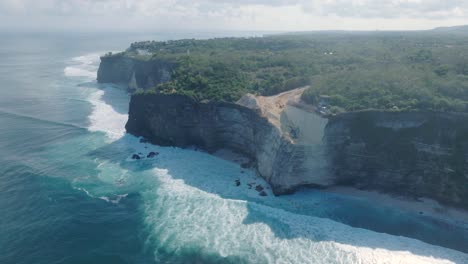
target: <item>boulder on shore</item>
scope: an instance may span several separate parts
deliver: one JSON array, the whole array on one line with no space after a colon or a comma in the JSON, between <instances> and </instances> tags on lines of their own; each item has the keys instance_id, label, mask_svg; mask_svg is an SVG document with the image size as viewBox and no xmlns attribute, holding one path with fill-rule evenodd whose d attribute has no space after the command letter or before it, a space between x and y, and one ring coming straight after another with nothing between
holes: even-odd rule
<instances>
[{"instance_id":1,"label":"boulder on shore","mask_svg":"<svg viewBox=\"0 0 468 264\"><path fill-rule=\"evenodd\" d=\"M240 186L240 184L241 184L239 179L236 179L235 182L236 186Z\"/></svg>"}]
</instances>

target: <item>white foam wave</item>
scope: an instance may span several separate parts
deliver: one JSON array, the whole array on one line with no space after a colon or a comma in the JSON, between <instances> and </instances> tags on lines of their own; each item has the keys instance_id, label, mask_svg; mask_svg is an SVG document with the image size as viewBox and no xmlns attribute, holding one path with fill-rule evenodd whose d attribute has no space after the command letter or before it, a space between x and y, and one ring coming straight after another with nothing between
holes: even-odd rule
<instances>
[{"instance_id":1,"label":"white foam wave","mask_svg":"<svg viewBox=\"0 0 468 264\"><path fill-rule=\"evenodd\" d=\"M95 199L100 199L109 203L116 204L118 204L120 201L128 196L128 193L124 194L120 194L106 196L102 196L96 197L95 195L91 194L91 192L84 188L78 187L74 187L74 189L84 192L88 197Z\"/></svg>"},{"instance_id":2,"label":"white foam wave","mask_svg":"<svg viewBox=\"0 0 468 264\"><path fill-rule=\"evenodd\" d=\"M73 58L70 66L67 66L64 70L64 74L69 77L85 77L88 79L93 80L95 79L99 63L99 58L100 58L98 53L90 54Z\"/></svg>"},{"instance_id":3,"label":"white foam wave","mask_svg":"<svg viewBox=\"0 0 468 264\"><path fill-rule=\"evenodd\" d=\"M129 195L127 194L123 194L121 195L114 195L109 197L107 196L100 196L99 199L100 199L113 204L118 204L122 199L127 197Z\"/></svg>"},{"instance_id":4,"label":"white foam wave","mask_svg":"<svg viewBox=\"0 0 468 264\"><path fill-rule=\"evenodd\" d=\"M185 184L183 180L171 178L167 170L154 170L163 185L158 189L152 206L147 208L148 217L146 221L153 228L160 247L171 252L183 252L186 248L195 247L206 253L218 254L223 257L236 256L247 259L249 263L443 263L466 263L468 256L459 252L431 245L412 239L388 235L351 227L326 219L296 214L279 209L242 200L225 199Z\"/></svg>"},{"instance_id":5,"label":"white foam wave","mask_svg":"<svg viewBox=\"0 0 468 264\"><path fill-rule=\"evenodd\" d=\"M90 192L84 188L78 187L72 187L75 189L83 192L88 196L92 198L95 198L95 196L90 193L92 192Z\"/></svg>"},{"instance_id":6,"label":"white foam wave","mask_svg":"<svg viewBox=\"0 0 468 264\"><path fill-rule=\"evenodd\" d=\"M167 263L176 262L163 252L175 252L179 256L187 252L225 257L237 257L249 263L426 263L468 263L468 255L457 251L432 245L413 239L395 236L352 227L330 220L291 212L284 209L286 197L274 197L267 188L268 197L261 197L255 189L249 189L247 183L254 183L267 187L266 183L252 172L244 170L237 165L200 152L170 148L166 148L139 143L136 137L127 136L118 144L128 144L125 152L125 156L140 152L144 154L154 151L161 153L151 161L157 168L145 170L137 165L148 166L151 160L143 160L136 162L128 162L127 166L139 168L135 170L124 168L118 163L97 161L99 172L98 178L102 185L97 185L92 180L86 190L93 190L90 195L97 199L101 199L111 203L117 203L126 196L114 194L140 192L144 204L145 224L150 232L150 236L147 241L156 241L154 251L157 259ZM237 187L235 183L237 178L242 184Z\"/></svg>"},{"instance_id":7,"label":"white foam wave","mask_svg":"<svg viewBox=\"0 0 468 264\"><path fill-rule=\"evenodd\" d=\"M117 164L100 163L98 168L101 172L98 177L102 182L124 191L108 190L96 190L91 193L84 188L80 189L91 197L117 203L127 195L108 195L114 193L128 193L133 180L145 203L146 224L152 230L151 235L156 242L155 255L159 252L182 252L196 248L200 253L239 257L251 263L468 263L468 255L457 251L427 244L417 240L378 233L364 229L354 228L331 220L293 213L282 209L286 199L273 196L270 190L266 190L269 196L261 198L255 189L246 187L249 182L267 187L266 183L249 171L241 171L239 166L199 152L170 148L162 148L138 143L138 139L130 137L128 143L137 152L147 153L151 151L161 152L154 161L158 168L150 171L158 184L153 187L151 181L139 185L143 174L125 170ZM124 126L128 118L126 114L121 114L103 100L105 93L109 91L95 90L90 95L88 99L94 107L89 119L90 123L89 131L103 131L112 140L120 139L125 133ZM75 63L87 71L83 66L92 64L86 56L74 58ZM237 178L241 181L241 187L237 187L234 183ZM146 160L130 163L135 167ZM259 203L260 199L267 202L263 205ZM69 69L69 74L77 74Z\"/></svg>"},{"instance_id":8,"label":"white foam wave","mask_svg":"<svg viewBox=\"0 0 468 264\"><path fill-rule=\"evenodd\" d=\"M97 90L90 95L88 99L93 106L93 110L89 117L90 124L88 129L93 132L105 132L109 139L113 141L118 139L122 137L125 133L125 125L128 118L128 114L122 114L116 111L113 107L102 100L105 91L101 90Z\"/></svg>"},{"instance_id":9,"label":"white foam wave","mask_svg":"<svg viewBox=\"0 0 468 264\"><path fill-rule=\"evenodd\" d=\"M103 98L105 94L110 98L118 102L124 101L126 106L128 103L128 96L125 92L110 86L103 89L98 89L93 84L92 87L84 87L87 91L91 91L87 99L92 105L93 109L88 118L90 123L88 130L94 132L104 132L112 142L113 141L119 139L125 134L125 125L128 115L120 113L115 110L114 106L107 103ZM64 70L65 75L69 77L83 77L87 81L92 81L96 78L96 74L99 66L100 57L100 53L92 53L85 55L76 57L71 59L70 64Z\"/></svg>"},{"instance_id":10,"label":"white foam wave","mask_svg":"<svg viewBox=\"0 0 468 264\"><path fill-rule=\"evenodd\" d=\"M95 78L96 76L96 72L94 71L88 70L78 67L69 66L64 69L64 71L65 75L69 77L80 77Z\"/></svg>"},{"instance_id":11,"label":"white foam wave","mask_svg":"<svg viewBox=\"0 0 468 264\"><path fill-rule=\"evenodd\" d=\"M145 222L152 231L152 237L157 243L155 253L162 252L188 252L195 250L208 255L213 254L223 257L239 257L249 263L468 263L468 255L454 250L432 245L413 239L385 234L358 228L354 228L332 220L294 213L282 209L287 198L273 196L268 189L268 197L260 197L257 191L247 188L246 183L254 182L263 186L268 186L251 171L243 171L239 166L202 153L174 148L162 148L144 144L140 144L134 151L157 151L161 153L155 160L158 167L153 172L159 187L142 192L142 196L146 204L145 211L147 216ZM234 183L236 179L240 180L242 186L237 187Z\"/></svg>"}]
</instances>

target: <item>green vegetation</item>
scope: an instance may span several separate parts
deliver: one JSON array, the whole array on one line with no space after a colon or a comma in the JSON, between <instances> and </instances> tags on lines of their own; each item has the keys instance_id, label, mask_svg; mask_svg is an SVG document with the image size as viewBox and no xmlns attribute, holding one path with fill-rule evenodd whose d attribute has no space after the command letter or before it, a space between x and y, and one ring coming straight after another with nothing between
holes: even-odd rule
<instances>
[{"instance_id":1,"label":"green vegetation","mask_svg":"<svg viewBox=\"0 0 468 264\"><path fill-rule=\"evenodd\" d=\"M235 101L248 92L264 95L270 95L306 85L312 86L302 95L305 101L314 104L319 104L322 98L327 98L326 105L331 112L350 111L369 109L381 109L397 111L406 110L424 110L468 112L468 39L466 35L439 31L423 31L419 32L386 32L362 33L334 32L268 36L261 38L227 38L207 40L184 40L161 42L134 42L124 55L146 60L168 60L177 63L170 82L161 84L143 93L176 93L188 95L200 100L207 99L214 100Z\"/></svg>"},{"instance_id":2,"label":"green vegetation","mask_svg":"<svg viewBox=\"0 0 468 264\"><path fill-rule=\"evenodd\" d=\"M468 76L446 73L442 77L434 70L430 70L426 68L410 67L395 64L384 67L367 68L351 70L315 77L313 86L304 93L303 99L310 103L319 103L321 95L329 95L328 104L332 106L338 106L342 110L353 111L367 109L382 109L398 111L405 110L429 110L459 112L467 111L468 93Z\"/></svg>"}]
</instances>

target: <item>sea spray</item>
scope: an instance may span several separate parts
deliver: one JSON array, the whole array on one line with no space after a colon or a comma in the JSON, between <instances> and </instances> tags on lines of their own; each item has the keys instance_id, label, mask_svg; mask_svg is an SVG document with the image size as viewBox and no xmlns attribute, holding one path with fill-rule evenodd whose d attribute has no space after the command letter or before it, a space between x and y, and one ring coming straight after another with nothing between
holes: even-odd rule
<instances>
[{"instance_id":1,"label":"sea spray","mask_svg":"<svg viewBox=\"0 0 468 264\"><path fill-rule=\"evenodd\" d=\"M83 77L90 80L96 79L96 74L99 64L99 60L100 56L99 53L94 53L72 58L71 62L69 66L65 67L64 74L68 77Z\"/></svg>"},{"instance_id":2,"label":"sea spray","mask_svg":"<svg viewBox=\"0 0 468 264\"><path fill-rule=\"evenodd\" d=\"M107 134L110 141L116 140L122 137L125 133L125 124L128 118L128 114L116 112L114 108L119 99L123 98L127 99L127 95L124 89L119 89L112 85L98 85L95 81L100 59L100 53L94 53L72 58L71 65L66 67L64 70L65 76L72 78L78 78L84 82L79 87L89 93L87 99L92 105L93 109L88 118L90 124L88 128L91 132L95 132L99 131ZM105 102L102 97L103 97L105 93L110 94L115 100L112 105Z\"/></svg>"},{"instance_id":3,"label":"sea spray","mask_svg":"<svg viewBox=\"0 0 468 264\"><path fill-rule=\"evenodd\" d=\"M122 137L125 133L125 123L128 119L128 115L126 114L117 113L111 106L105 103L101 100L106 90L99 90L89 95L89 101L93 106L93 110L89 118L90 123L89 130L93 132L100 131L105 132L110 140L116 140ZM106 88L110 90L114 88ZM124 93L122 90L118 92ZM114 93L117 91L113 91Z\"/></svg>"}]
</instances>

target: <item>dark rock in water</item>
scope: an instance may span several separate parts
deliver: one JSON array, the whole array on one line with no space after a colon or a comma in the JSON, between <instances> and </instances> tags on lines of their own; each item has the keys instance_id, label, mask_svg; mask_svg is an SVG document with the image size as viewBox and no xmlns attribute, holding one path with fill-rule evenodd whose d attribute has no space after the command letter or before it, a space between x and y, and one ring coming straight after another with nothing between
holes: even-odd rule
<instances>
[{"instance_id":1,"label":"dark rock in water","mask_svg":"<svg viewBox=\"0 0 468 264\"><path fill-rule=\"evenodd\" d=\"M236 181L235 179L236 186L240 186L240 184L241 184L239 179L237 179Z\"/></svg>"},{"instance_id":2,"label":"dark rock in water","mask_svg":"<svg viewBox=\"0 0 468 264\"><path fill-rule=\"evenodd\" d=\"M157 152L150 152L147 156L147 158L152 158L160 154Z\"/></svg>"},{"instance_id":3,"label":"dark rock in water","mask_svg":"<svg viewBox=\"0 0 468 264\"><path fill-rule=\"evenodd\" d=\"M136 160L140 160L142 158L137 154L133 154L132 159Z\"/></svg>"},{"instance_id":4,"label":"dark rock in water","mask_svg":"<svg viewBox=\"0 0 468 264\"><path fill-rule=\"evenodd\" d=\"M241 173L244 174L246 172L242 170Z\"/></svg>"},{"instance_id":5,"label":"dark rock in water","mask_svg":"<svg viewBox=\"0 0 468 264\"><path fill-rule=\"evenodd\" d=\"M262 191L258 194L261 196L267 196L267 193L264 191Z\"/></svg>"},{"instance_id":6,"label":"dark rock in water","mask_svg":"<svg viewBox=\"0 0 468 264\"><path fill-rule=\"evenodd\" d=\"M250 168L254 167L253 166L253 163L251 161L241 164L241 167L245 169Z\"/></svg>"},{"instance_id":7,"label":"dark rock in water","mask_svg":"<svg viewBox=\"0 0 468 264\"><path fill-rule=\"evenodd\" d=\"M148 139L144 138L140 138L139 142L142 143L147 143L150 141Z\"/></svg>"},{"instance_id":8,"label":"dark rock in water","mask_svg":"<svg viewBox=\"0 0 468 264\"><path fill-rule=\"evenodd\" d=\"M247 184L249 189L253 188L252 187L252 184L249 183Z\"/></svg>"},{"instance_id":9,"label":"dark rock in water","mask_svg":"<svg viewBox=\"0 0 468 264\"><path fill-rule=\"evenodd\" d=\"M261 192L265 189L260 185L257 185L255 189L256 191Z\"/></svg>"}]
</instances>

